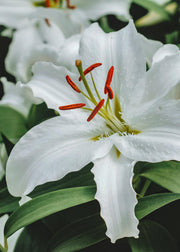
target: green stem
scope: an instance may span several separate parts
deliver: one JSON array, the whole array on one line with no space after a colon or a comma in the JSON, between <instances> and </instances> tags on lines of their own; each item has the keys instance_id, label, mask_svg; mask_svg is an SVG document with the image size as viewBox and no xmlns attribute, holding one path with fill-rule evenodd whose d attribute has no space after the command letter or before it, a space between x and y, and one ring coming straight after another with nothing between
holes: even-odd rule
<instances>
[{"instance_id":1,"label":"green stem","mask_svg":"<svg viewBox=\"0 0 180 252\"><path fill-rule=\"evenodd\" d=\"M7 248L6 250L0 243L0 252L7 252Z\"/></svg>"}]
</instances>

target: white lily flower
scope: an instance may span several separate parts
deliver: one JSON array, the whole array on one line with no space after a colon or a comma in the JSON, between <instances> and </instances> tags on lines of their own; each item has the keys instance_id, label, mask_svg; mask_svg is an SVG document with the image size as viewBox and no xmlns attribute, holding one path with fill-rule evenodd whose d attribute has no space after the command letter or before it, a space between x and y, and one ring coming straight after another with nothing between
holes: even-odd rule
<instances>
[{"instance_id":1,"label":"white lily flower","mask_svg":"<svg viewBox=\"0 0 180 252\"><path fill-rule=\"evenodd\" d=\"M165 96L180 82L180 55L171 55L158 62L154 63L150 69L146 72L146 54L141 40L132 22L128 26L117 32L106 34L95 23L84 32L80 44L80 60L75 61L82 79L77 85L79 76L70 72L63 67L59 67L47 62L36 63L34 67L34 76L28 85L31 87L35 96L43 98L49 107L62 110L61 116L50 119L31 129L16 145L12 151L7 164L7 183L10 193L16 196L28 195L37 185L60 179L68 173L80 169L92 161L94 165L92 171L95 177L97 188L95 198L99 201L101 208L101 214L107 225L107 234L113 242L122 237L138 237L138 221L135 215L134 208L137 203L136 194L132 186L133 168L137 161L157 162L169 160L180 160L180 136L179 132L180 118L180 102L173 99L169 99ZM17 184L13 183L21 176L21 180ZM85 69L83 75L81 60ZM66 110L83 107L72 111Z\"/></svg>"},{"instance_id":2,"label":"white lily flower","mask_svg":"<svg viewBox=\"0 0 180 252\"><path fill-rule=\"evenodd\" d=\"M13 108L19 112L26 117L27 117L31 106L32 106L33 103L39 103L40 101L40 99L34 98L32 92L30 88L21 84L22 83L18 83L15 85L14 83L7 81L8 80L4 77L3 77L0 79L2 83L3 84L4 94L1 100L0 101L0 105L5 105L9 106Z\"/></svg>"},{"instance_id":3,"label":"white lily flower","mask_svg":"<svg viewBox=\"0 0 180 252\"><path fill-rule=\"evenodd\" d=\"M49 19L58 23L60 29L62 27L67 34L70 30L72 34L78 33L85 27L89 25L87 18L83 12L78 9L71 9L71 6L67 6L67 8L59 8L59 1L53 0L52 1L46 0L42 1L38 0L37 1L29 0L0 0L0 24L13 28L19 29L31 22L32 18L37 18L41 16L46 20L48 24L50 24Z\"/></svg>"},{"instance_id":4,"label":"white lily flower","mask_svg":"<svg viewBox=\"0 0 180 252\"><path fill-rule=\"evenodd\" d=\"M113 14L118 15L121 19L126 20L130 19L129 10L131 0L97 0L99 1L93 0L90 1L86 0L75 0L71 1L67 0L66 1L52 0L0 0L0 24L14 28L19 28L23 26L29 22L30 18L40 16L49 19L58 23L61 28L65 25L64 30L68 31L69 28L74 34L77 29L82 29L84 25L88 25L87 20L91 19L95 20L105 15L109 14ZM70 26L68 22L71 24Z\"/></svg>"},{"instance_id":5,"label":"white lily flower","mask_svg":"<svg viewBox=\"0 0 180 252\"><path fill-rule=\"evenodd\" d=\"M13 252L17 241L23 229L20 229L11 236L8 239L8 248L7 252ZM8 217L7 213L5 216L4 214L1 218L0 216L0 243L3 247L4 245L4 236L3 231L4 233L4 227L6 222L8 218Z\"/></svg>"}]
</instances>

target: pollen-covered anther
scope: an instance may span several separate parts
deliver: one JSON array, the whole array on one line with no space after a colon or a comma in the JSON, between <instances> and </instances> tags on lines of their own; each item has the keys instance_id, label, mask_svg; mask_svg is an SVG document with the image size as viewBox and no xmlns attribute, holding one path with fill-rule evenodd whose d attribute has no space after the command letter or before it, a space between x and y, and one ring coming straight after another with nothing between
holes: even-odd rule
<instances>
[{"instance_id":1,"label":"pollen-covered anther","mask_svg":"<svg viewBox=\"0 0 180 252\"><path fill-rule=\"evenodd\" d=\"M83 103L76 103L78 104L74 104L62 106L59 107L60 110L69 110L74 109L81 108L87 105Z\"/></svg>"},{"instance_id":2,"label":"pollen-covered anther","mask_svg":"<svg viewBox=\"0 0 180 252\"><path fill-rule=\"evenodd\" d=\"M110 85L112 81L114 70L114 66L111 66L111 67L108 72L106 82L105 81L104 93L107 94L108 92L107 87L110 86Z\"/></svg>"},{"instance_id":3,"label":"pollen-covered anther","mask_svg":"<svg viewBox=\"0 0 180 252\"><path fill-rule=\"evenodd\" d=\"M72 80L69 76L68 74L66 77L67 84L68 83L76 92L80 93L81 92L77 86Z\"/></svg>"},{"instance_id":4,"label":"pollen-covered anther","mask_svg":"<svg viewBox=\"0 0 180 252\"><path fill-rule=\"evenodd\" d=\"M107 86L106 88L108 95L109 99L113 99L114 97L113 91L110 86Z\"/></svg>"},{"instance_id":5,"label":"pollen-covered anther","mask_svg":"<svg viewBox=\"0 0 180 252\"><path fill-rule=\"evenodd\" d=\"M96 114L97 114L104 104L105 100L103 98L96 106L87 119L88 122L92 120Z\"/></svg>"},{"instance_id":6,"label":"pollen-covered anther","mask_svg":"<svg viewBox=\"0 0 180 252\"><path fill-rule=\"evenodd\" d=\"M51 7L51 0L45 0L45 6L47 7Z\"/></svg>"},{"instance_id":7,"label":"pollen-covered anther","mask_svg":"<svg viewBox=\"0 0 180 252\"><path fill-rule=\"evenodd\" d=\"M45 23L46 21L47 26L51 27L51 23L50 23L49 19L45 18Z\"/></svg>"},{"instance_id":8,"label":"pollen-covered anther","mask_svg":"<svg viewBox=\"0 0 180 252\"><path fill-rule=\"evenodd\" d=\"M85 74L83 75L86 75L96 68L102 65L102 63L96 63L94 64L93 64L86 69L85 69L83 73ZM80 75L79 80L80 82L82 79Z\"/></svg>"},{"instance_id":9,"label":"pollen-covered anther","mask_svg":"<svg viewBox=\"0 0 180 252\"><path fill-rule=\"evenodd\" d=\"M77 7L75 5L71 5L70 2L70 0L66 0L66 2L67 8L71 9L75 9Z\"/></svg>"}]
</instances>

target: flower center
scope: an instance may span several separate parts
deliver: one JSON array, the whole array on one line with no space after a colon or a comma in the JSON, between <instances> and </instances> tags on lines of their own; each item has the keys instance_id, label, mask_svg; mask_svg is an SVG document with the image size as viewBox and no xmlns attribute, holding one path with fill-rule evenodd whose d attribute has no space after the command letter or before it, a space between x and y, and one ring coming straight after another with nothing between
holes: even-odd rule
<instances>
[{"instance_id":1,"label":"flower center","mask_svg":"<svg viewBox=\"0 0 180 252\"><path fill-rule=\"evenodd\" d=\"M98 91L93 78L92 72L95 68L100 67L103 63L96 63L88 67L87 69L83 70L81 60L76 60L76 66L78 70L80 75L79 80L83 82L86 92L85 93L73 82L69 75L66 76L66 80L73 90L80 93L94 105L94 109L88 108L85 103L80 103L63 106L58 107L61 110L66 110L80 108L91 112L88 118L87 117L87 122L90 122L98 113L106 122L107 126L111 129L112 133L118 132L120 134L137 134L141 132L139 131L130 129L130 128L125 122L122 118L121 108L120 103L116 95L115 96L111 87L111 83L113 78L114 70L114 66L111 66L108 72L104 88L104 94L107 95L107 99L102 99ZM87 81L86 75L90 73L91 77L92 85L94 90L95 96L93 93ZM111 107L110 100L114 100L114 111Z\"/></svg>"},{"instance_id":2,"label":"flower center","mask_svg":"<svg viewBox=\"0 0 180 252\"><path fill-rule=\"evenodd\" d=\"M34 0L33 5L37 7L43 6L41 7L54 8L63 8L63 0L44 0L40 1L35 1ZM70 9L75 9L76 7L77 6L71 5L70 0L66 0L66 7Z\"/></svg>"}]
</instances>

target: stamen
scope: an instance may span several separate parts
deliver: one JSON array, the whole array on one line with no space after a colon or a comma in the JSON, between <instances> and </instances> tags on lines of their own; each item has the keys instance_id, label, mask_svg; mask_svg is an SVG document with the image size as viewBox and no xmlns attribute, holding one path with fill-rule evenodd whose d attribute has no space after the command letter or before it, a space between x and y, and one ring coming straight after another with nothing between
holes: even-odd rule
<instances>
[{"instance_id":1,"label":"stamen","mask_svg":"<svg viewBox=\"0 0 180 252\"><path fill-rule=\"evenodd\" d=\"M113 99L114 97L113 91L112 90L110 86L107 86L106 89L107 90L109 99Z\"/></svg>"},{"instance_id":2,"label":"stamen","mask_svg":"<svg viewBox=\"0 0 180 252\"><path fill-rule=\"evenodd\" d=\"M51 0L45 0L45 6L47 7L51 7Z\"/></svg>"},{"instance_id":3,"label":"stamen","mask_svg":"<svg viewBox=\"0 0 180 252\"><path fill-rule=\"evenodd\" d=\"M82 61L80 60L76 60L75 63L81 77L83 82L88 94L90 99L91 99L91 103L92 101L96 106L97 102L96 99L94 97L93 93L92 93L87 81L84 75L83 69L82 66Z\"/></svg>"},{"instance_id":4,"label":"stamen","mask_svg":"<svg viewBox=\"0 0 180 252\"><path fill-rule=\"evenodd\" d=\"M81 92L77 86L72 80L69 76L68 74L66 77L66 80L71 87L77 92L80 93Z\"/></svg>"},{"instance_id":5,"label":"stamen","mask_svg":"<svg viewBox=\"0 0 180 252\"><path fill-rule=\"evenodd\" d=\"M96 106L87 119L88 122L92 120L96 114L97 114L104 104L104 101L106 100L102 99Z\"/></svg>"},{"instance_id":6,"label":"stamen","mask_svg":"<svg viewBox=\"0 0 180 252\"><path fill-rule=\"evenodd\" d=\"M86 104L82 103L76 103L78 104L74 104L62 106L59 107L60 110L68 110L80 108L86 106Z\"/></svg>"},{"instance_id":7,"label":"stamen","mask_svg":"<svg viewBox=\"0 0 180 252\"><path fill-rule=\"evenodd\" d=\"M86 69L85 69L83 73L84 73L84 77L86 75L93 70L98 67L102 65L102 63L97 63L93 64ZM80 75L79 80L80 82L82 79Z\"/></svg>"},{"instance_id":8,"label":"stamen","mask_svg":"<svg viewBox=\"0 0 180 252\"><path fill-rule=\"evenodd\" d=\"M109 69L106 81L104 89L104 93L107 94L108 92L107 87L111 85L109 84L111 84L114 71L114 66L110 66L112 67Z\"/></svg>"},{"instance_id":9,"label":"stamen","mask_svg":"<svg viewBox=\"0 0 180 252\"><path fill-rule=\"evenodd\" d=\"M75 5L71 5L70 2L70 0L66 0L67 8L71 9L75 9L77 7Z\"/></svg>"},{"instance_id":10,"label":"stamen","mask_svg":"<svg viewBox=\"0 0 180 252\"><path fill-rule=\"evenodd\" d=\"M49 19L45 18L45 23L46 21L47 26L51 27L51 23L50 23Z\"/></svg>"}]
</instances>

